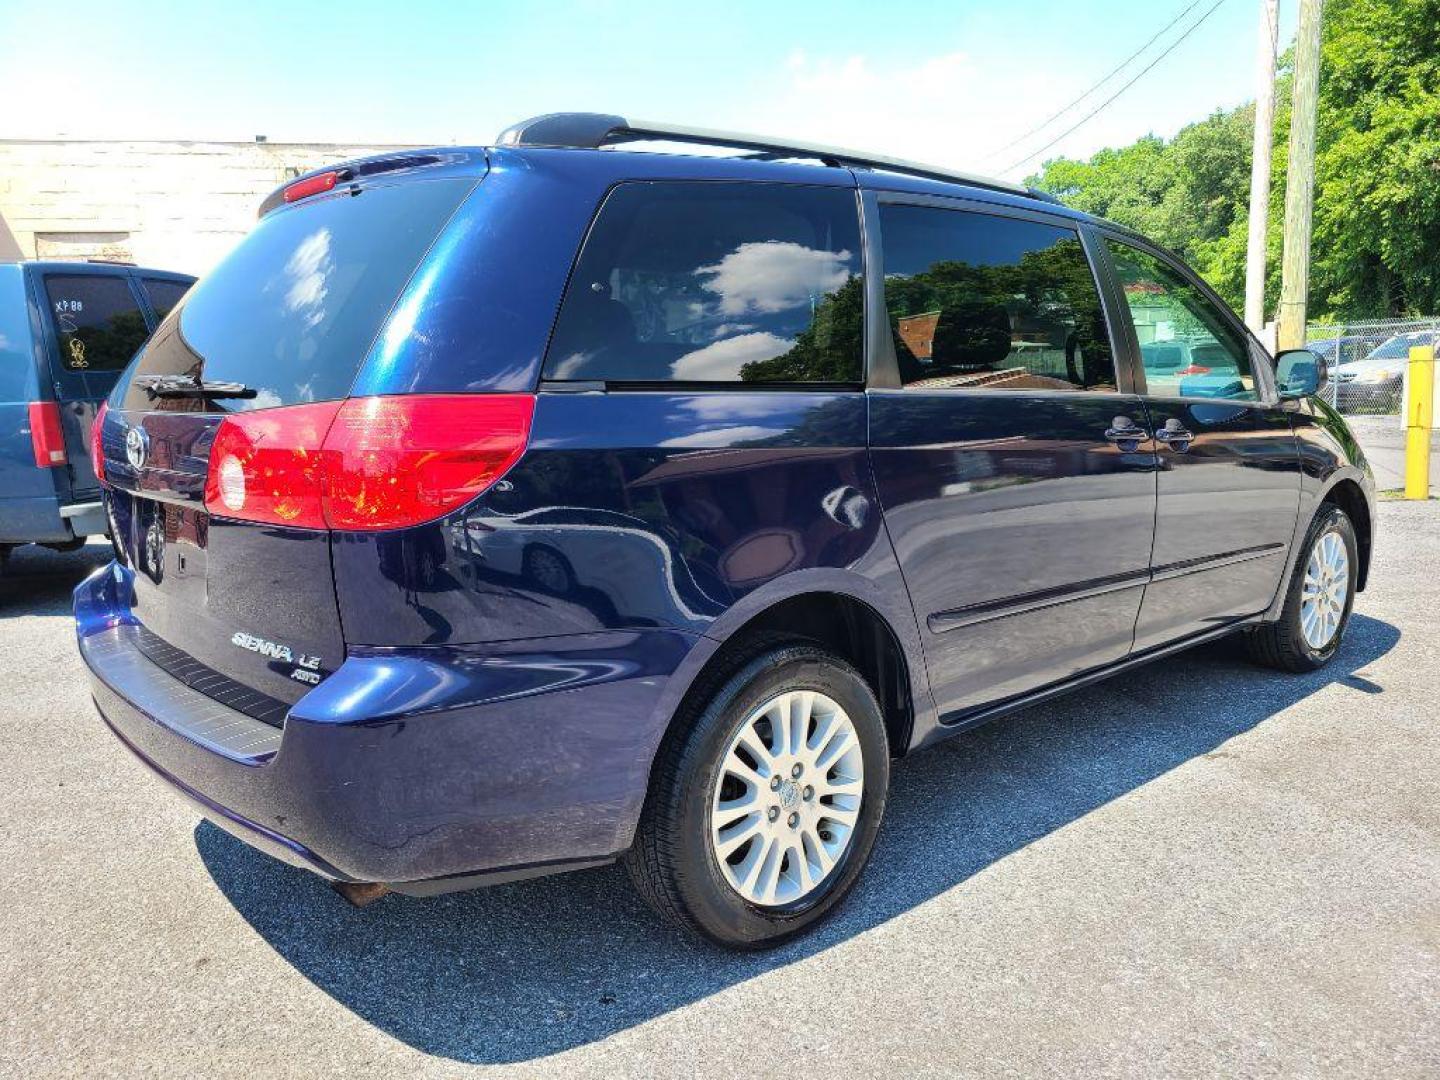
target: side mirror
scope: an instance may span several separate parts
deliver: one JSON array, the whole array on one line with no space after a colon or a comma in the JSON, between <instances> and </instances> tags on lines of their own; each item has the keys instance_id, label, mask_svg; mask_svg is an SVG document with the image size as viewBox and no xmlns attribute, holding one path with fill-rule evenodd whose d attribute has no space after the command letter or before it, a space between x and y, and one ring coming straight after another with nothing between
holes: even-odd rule
<instances>
[{"instance_id":1,"label":"side mirror","mask_svg":"<svg viewBox=\"0 0 1440 1080\"><path fill-rule=\"evenodd\" d=\"M1282 398L1297 399L1317 394L1326 384L1326 364L1323 358L1308 349L1297 349L1280 352L1276 358L1277 387Z\"/></svg>"}]
</instances>

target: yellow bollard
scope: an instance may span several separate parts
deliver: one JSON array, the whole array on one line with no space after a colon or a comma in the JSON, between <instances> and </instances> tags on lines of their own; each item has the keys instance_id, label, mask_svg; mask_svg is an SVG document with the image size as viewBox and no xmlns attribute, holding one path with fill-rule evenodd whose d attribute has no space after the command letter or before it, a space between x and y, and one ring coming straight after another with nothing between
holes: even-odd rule
<instances>
[{"instance_id":1,"label":"yellow bollard","mask_svg":"<svg viewBox=\"0 0 1440 1080\"><path fill-rule=\"evenodd\" d=\"M1410 350L1408 370L1408 396L1406 444L1405 498L1415 500L1429 499L1429 470L1433 411L1435 350L1431 347L1415 347Z\"/></svg>"}]
</instances>

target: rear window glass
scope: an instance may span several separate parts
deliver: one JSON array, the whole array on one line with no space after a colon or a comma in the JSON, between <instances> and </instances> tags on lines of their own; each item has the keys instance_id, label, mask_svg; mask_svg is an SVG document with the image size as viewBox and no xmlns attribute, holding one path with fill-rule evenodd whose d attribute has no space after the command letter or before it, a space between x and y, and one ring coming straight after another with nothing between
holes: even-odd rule
<instances>
[{"instance_id":1,"label":"rear window glass","mask_svg":"<svg viewBox=\"0 0 1440 1080\"><path fill-rule=\"evenodd\" d=\"M226 410L256 409L344 397L384 320L419 261L475 180L442 179L410 182L318 199L268 214L224 261L189 290L180 306L157 331L136 366L134 375L189 375L210 382L237 382L255 390L255 397L224 400ZM132 379L123 399L126 409L158 408Z\"/></svg>"},{"instance_id":2,"label":"rear window glass","mask_svg":"<svg viewBox=\"0 0 1440 1080\"><path fill-rule=\"evenodd\" d=\"M62 370L76 373L117 371L127 364L148 336L148 326L126 277L60 274L46 275L44 282L59 350L59 363Z\"/></svg>"},{"instance_id":3,"label":"rear window glass","mask_svg":"<svg viewBox=\"0 0 1440 1080\"><path fill-rule=\"evenodd\" d=\"M167 280L147 278L142 280L150 303L158 320L163 320L179 302L189 288L189 283Z\"/></svg>"},{"instance_id":4,"label":"rear window glass","mask_svg":"<svg viewBox=\"0 0 1440 1080\"><path fill-rule=\"evenodd\" d=\"M673 182L624 184L609 195L581 252L560 313L544 370L546 379L628 382L774 383L862 381L863 294L857 208L852 190L750 183Z\"/></svg>"}]
</instances>

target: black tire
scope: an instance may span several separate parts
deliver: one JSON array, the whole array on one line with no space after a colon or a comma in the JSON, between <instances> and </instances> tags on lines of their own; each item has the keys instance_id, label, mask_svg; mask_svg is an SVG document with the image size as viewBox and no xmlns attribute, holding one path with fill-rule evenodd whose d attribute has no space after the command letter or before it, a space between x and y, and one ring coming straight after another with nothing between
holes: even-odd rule
<instances>
[{"instance_id":1,"label":"black tire","mask_svg":"<svg viewBox=\"0 0 1440 1080\"><path fill-rule=\"evenodd\" d=\"M777 646L770 643L721 682L703 706L668 738L655 762L647 801L625 864L637 889L657 912L690 934L734 949L758 949L778 945L824 918L852 888L868 860L883 815L889 780L889 750L882 714L871 687L851 665L815 644L795 642ZM812 892L784 907L760 907L749 902L726 881L709 839L710 800L726 748L738 727L753 709L775 694L794 689L815 689L829 696L849 714L859 740L864 769L859 817L849 844L834 867Z\"/></svg>"},{"instance_id":2,"label":"black tire","mask_svg":"<svg viewBox=\"0 0 1440 1080\"><path fill-rule=\"evenodd\" d=\"M1340 647L1353 608L1358 567L1358 547L1354 527L1348 515L1338 507L1327 503L1322 506L1307 532L1289 583L1281 616L1277 621L1263 624L1248 631L1244 636L1248 655L1257 663L1280 670L1295 673L1315 671L1329 663ZM1312 648L1306 640L1301 625L1301 597L1307 564L1316 542L1331 529L1338 533L1346 548L1348 578L1346 600L1337 630L1327 644L1319 649Z\"/></svg>"}]
</instances>

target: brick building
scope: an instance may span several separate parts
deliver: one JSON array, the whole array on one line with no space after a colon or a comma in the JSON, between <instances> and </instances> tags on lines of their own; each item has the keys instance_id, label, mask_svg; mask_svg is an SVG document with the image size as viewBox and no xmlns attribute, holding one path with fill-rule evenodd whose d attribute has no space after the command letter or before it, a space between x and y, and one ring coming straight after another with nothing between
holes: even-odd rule
<instances>
[{"instance_id":1,"label":"brick building","mask_svg":"<svg viewBox=\"0 0 1440 1080\"><path fill-rule=\"evenodd\" d=\"M0 260L16 257L3 241L6 223L21 257L47 259L111 258L196 274L204 273L253 226L260 201L283 181L323 164L399 148L312 143L145 141L0 140Z\"/></svg>"}]
</instances>

